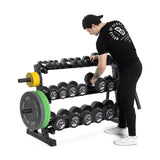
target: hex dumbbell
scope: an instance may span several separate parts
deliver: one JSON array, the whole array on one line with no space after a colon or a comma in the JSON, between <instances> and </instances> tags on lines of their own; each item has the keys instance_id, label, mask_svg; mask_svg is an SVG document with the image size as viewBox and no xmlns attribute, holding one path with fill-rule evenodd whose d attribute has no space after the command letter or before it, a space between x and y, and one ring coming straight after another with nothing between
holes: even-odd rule
<instances>
[{"instance_id":1,"label":"hex dumbbell","mask_svg":"<svg viewBox=\"0 0 160 160\"><path fill-rule=\"evenodd\" d=\"M81 109L75 106L71 107L69 111L65 109L61 109L57 112L57 116L55 116L55 113L53 118L51 118L51 122L50 123L53 127L55 130L59 130L59 131L67 127L67 126L70 127L74 128L78 126L80 123L80 115L82 111L81 110Z\"/></svg>"},{"instance_id":2,"label":"hex dumbbell","mask_svg":"<svg viewBox=\"0 0 160 160\"><path fill-rule=\"evenodd\" d=\"M41 86L40 88L39 86L39 90L43 92L46 96L48 99L49 97L49 88L45 86Z\"/></svg>"},{"instance_id":3,"label":"hex dumbbell","mask_svg":"<svg viewBox=\"0 0 160 160\"><path fill-rule=\"evenodd\" d=\"M66 109L60 109L57 113L57 115L62 116L64 117L67 123L65 127L70 127L70 121L71 123L70 118L70 112Z\"/></svg>"},{"instance_id":4,"label":"hex dumbbell","mask_svg":"<svg viewBox=\"0 0 160 160\"><path fill-rule=\"evenodd\" d=\"M103 108L104 107L102 103L97 101L94 101L91 105L91 106L93 110L92 111L93 121L97 123L99 123L104 119Z\"/></svg>"},{"instance_id":5,"label":"hex dumbbell","mask_svg":"<svg viewBox=\"0 0 160 160\"><path fill-rule=\"evenodd\" d=\"M87 67L91 66L91 64L90 57L88 56L83 56L82 58L82 62L83 61L85 66Z\"/></svg>"},{"instance_id":6,"label":"hex dumbbell","mask_svg":"<svg viewBox=\"0 0 160 160\"><path fill-rule=\"evenodd\" d=\"M54 100L58 98L58 94L57 87L55 85L51 85L50 87L49 85L49 96L50 100Z\"/></svg>"},{"instance_id":7,"label":"hex dumbbell","mask_svg":"<svg viewBox=\"0 0 160 160\"><path fill-rule=\"evenodd\" d=\"M68 63L72 66L70 67L75 68L79 66L77 60L73 58L68 58Z\"/></svg>"},{"instance_id":8,"label":"hex dumbbell","mask_svg":"<svg viewBox=\"0 0 160 160\"><path fill-rule=\"evenodd\" d=\"M77 95L83 96L83 95L87 94L87 86L84 84L79 84L75 81L70 81L68 84L69 87L71 85L72 86L70 90L72 91L70 92L74 92L76 90Z\"/></svg>"},{"instance_id":9,"label":"hex dumbbell","mask_svg":"<svg viewBox=\"0 0 160 160\"><path fill-rule=\"evenodd\" d=\"M98 59L96 59L92 62L90 63L94 66L97 66L98 64ZM95 53L95 52L91 54L90 57L90 59L93 55L94 56L98 55L98 53Z\"/></svg>"},{"instance_id":10,"label":"hex dumbbell","mask_svg":"<svg viewBox=\"0 0 160 160\"><path fill-rule=\"evenodd\" d=\"M110 75L105 77L104 78L106 82L106 90L111 91L113 91L115 87L115 84L113 79Z\"/></svg>"},{"instance_id":11,"label":"hex dumbbell","mask_svg":"<svg viewBox=\"0 0 160 160\"><path fill-rule=\"evenodd\" d=\"M76 62L77 60L78 66L79 67L85 67L85 65L83 59L82 61L80 57L76 57L75 60Z\"/></svg>"},{"instance_id":12,"label":"hex dumbbell","mask_svg":"<svg viewBox=\"0 0 160 160\"><path fill-rule=\"evenodd\" d=\"M76 81L70 81L68 84L67 88L68 92L68 96L71 97L73 97L77 95L77 85L78 85Z\"/></svg>"},{"instance_id":13,"label":"hex dumbbell","mask_svg":"<svg viewBox=\"0 0 160 160\"><path fill-rule=\"evenodd\" d=\"M67 85L68 87L67 83L63 82L59 82L61 83L58 83L57 88L58 97L62 99L66 98L68 96Z\"/></svg>"},{"instance_id":14,"label":"hex dumbbell","mask_svg":"<svg viewBox=\"0 0 160 160\"><path fill-rule=\"evenodd\" d=\"M78 126L79 124L80 126L81 120L80 116L82 111L80 108L79 108L75 106L74 106L72 107L71 107L69 111L70 113L70 121L69 119L70 122L69 123L72 128L74 128Z\"/></svg>"},{"instance_id":15,"label":"hex dumbbell","mask_svg":"<svg viewBox=\"0 0 160 160\"><path fill-rule=\"evenodd\" d=\"M93 122L93 118L91 113L92 111L92 107L88 105L82 105L81 108L82 112L81 113L81 121L82 119L81 123L85 125L89 125Z\"/></svg>"},{"instance_id":16,"label":"hex dumbbell","mask_svg":"<svg viewBox=\"0 0 160 160\"><path fill-rule=\"evenodd\" d=\"M71 68L71 67L67 62L69 61L65 58L62 58L60 62L62 64L62 68Z\"/></svg>"},{"instance_id":17,"label":"hex dumbbell","mask_svg":"<svg viewBox=\"0 0 160 160\"><path fill-rule=\"evenodd\" d=\"M102 78L98 78L96 82L95 83L95 89L99 92L104 92L106 87L106 83L104 79ZM90 81L94 74L90 72L86 74L84 80L88 87L89 86L90 87L92 85Z\"/></svg>"},{"instance_id":18,"label":"hex dumbbell","mask_svg":"<svg viewBox=\"0 0 160 160\"><path fill-rule=\"evenodd\" d=\"M63 113L60 114L60 112L61 111L62 113L62 109L61 109L59 112L59 114L58 112L56 116L51 122L51 124L54 130L58 130L59 131L64 129L67 125L67 120L65 116L64 115L65 110Z\"/></svg>"},{"instance_id":19,"label":"hex dumbbell","mask_svg":"<svg viewBox=\"0 0 160 160\"><path fill-rule=\"evenodd\" d=\"M55 61L51 60L49 62L48 60L47 66L46 64L47 69L52 70L53 69L57 69L57 63L56 65Z\"/></svg>"},{"instance_id":20,"label":"hex dumbbell","mask_svg":"<svg viewBox=\"0 0 160 160\"><path fill-rule=\"evenodd\" d=\"M58 62L58 60L53 60L53 62L57 67L57 69L62 69L63 68L61 63Z\"/></svg>"},{"instance_id":21,"label":"hex dumbbell","mask_svg":"<svg viewBox=\"0 0 160 160\"><path fill-rule=\"evenodd\" d=\"M113 61L113 58L109 55L107 55L107 65L111 65ZM91 63L96 66L98 65L98 59L95 59L94 62ZM92 53L90 57L91 58L93 56L98 55L98 53Z\"/></svg>"},{"instance_id":22,"label":"hex dumbbell","mask_svg":"<svg viewBox=\"0 0 160 160\"><path fill-rule=\"evenodd\" d=\"M112 120L110 119L114 118L115 114L114 104L112 100L105 100L101 103L104 105L104 118L107 120Z\"/></svg>"},{"instance_id":23,"label":"hex dumbbell","mask_svg":"<svg viewBox=\"0 0 160 160\"><path fill-rule=\"evenodd\" d=\"M73 97L77 95L77 89L75 85L73 85L75 84L71 82L68 84L64 82L60 82L57 86L57 92L59 96L59 98L63 99L64 98L69 97Z\"/></svg>"},{"instance_id":24,"label":"hex dumbbell","mask_svg":"<svg viewBox=\"0 0 160 160\"><path fill-rule=\"evenodd\" d=\"M48 67L47 69L48 62L46 61L39 61L38 64L40 67L41 72L46 74L47 72L48 74Z\"/></svg>"},{"instance_id":25,"label":"hex dumbbell","mask_svg":"<svg viewBox=\"0 0 160 160\"><path fill-rule=\"evenodd\" d=\"M73 68L78 67L78 65L77 61L72 58L66 59L67 58L62 58L60 62L61 63L63 68Z\"/></svg>"},{"instance_id":26,"label":"hex dumbbell","mask_svg":"<svg viewBox=\"0 0 160 160\"><path fill-rule=\"evenodd\" d=\"M54 134L55 134L55 128L53 128L53 126L54 121L55 123L56 118L56 114L55 113L51 111L50 121L49 122L48 127L48 129L49 133ZM49 127L50 126L52 126L52 127Z\"/></svg>"},{"instance_id":27,"label":"hex dumbbell","mask_svg":"<svg viewBox=\"0 0 160 160\"><path fill-rule=\"evenodd\" d=\"M58 60L50 60L47 66L48 69L62 69L62 64L57 61Z\"/></svg>"}]
</instances>

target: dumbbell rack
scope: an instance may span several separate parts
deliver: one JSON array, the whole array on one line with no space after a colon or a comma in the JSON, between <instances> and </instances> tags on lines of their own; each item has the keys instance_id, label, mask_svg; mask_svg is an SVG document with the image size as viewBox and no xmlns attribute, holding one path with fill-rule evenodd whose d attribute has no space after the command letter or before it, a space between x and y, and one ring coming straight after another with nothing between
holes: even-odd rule
<instances>
[{"instance_id":1,"label":"dumbbell rack","mask_svg":"<svg viewBox=\"0 0 160 160\"><path fill-rule=\"evenodd\" d=\"M34 130L34 131L27 128L27 134L28 134L38 139L51 146L56 146L56 140L49 137L49 133L54 134L55 134L55 129L48 124L49 125L45 128L41 129L41 132L37 131L39 130ZM112 69L112 76L116 85L115 86L114 88L116 100L117 103L117 88L119 77L118 67L116 63L112 58L111 56L107 56L107 65L111 65ZM43 86L42 73L47 74L45 73L49 73L48 72L47 68L42 68L42 67L39 63L35 65L34 66L34 71L38 73L40 78L40 83L38 87L36 87L37 90L41 90ZM95 87L90 87L87 93L87 95L92 94L99 93L93 88ZM137 105L138 109L140 109L141 108L137 94L136 92L135 98ZM109 99L109 95L110 91L108 90L106 90L106 97L107 101ZM114 117L111 121L118 123L118 117ZM48 99L51 104L51 99L48 98Z\"/></svg>"}]
</instances>

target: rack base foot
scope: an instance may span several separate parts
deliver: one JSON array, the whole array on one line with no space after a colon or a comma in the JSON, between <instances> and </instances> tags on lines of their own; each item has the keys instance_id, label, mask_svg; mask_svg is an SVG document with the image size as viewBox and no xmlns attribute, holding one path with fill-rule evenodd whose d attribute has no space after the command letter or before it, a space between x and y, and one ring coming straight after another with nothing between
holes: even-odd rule
<instances>
[{"instance_id":1,"label":"rack base foot","mask_svg":"<svg viewBox=\"0 0 160 160\"><path fill-rule=\"evenodd\" d=\"M27 134L31 135L32 136L45 143L49 145L50 146L56 146L56 140L49 137L45 137L42 133L40 133L37 131L32 131L28 129L27 130Z\"/></svg>"}]
</instances>

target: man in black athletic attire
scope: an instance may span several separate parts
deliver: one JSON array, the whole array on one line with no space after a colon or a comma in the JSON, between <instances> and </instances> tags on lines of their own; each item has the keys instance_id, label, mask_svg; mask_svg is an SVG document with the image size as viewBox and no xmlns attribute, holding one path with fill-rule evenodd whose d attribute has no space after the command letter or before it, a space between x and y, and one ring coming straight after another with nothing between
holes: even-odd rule
<instances>
[{"instance_id":1,"label":"man in black athletic attire","mask_svg":"<svg viewBox=\"0 0 160 160\"><path fill-rule=\"evenodd\" d=\"M126 127L128 127L128 133L129 135L121 139L116 140L113 142L117 145L133 145L137 144L136 127L136 116L134 106L134 100L137 82L141 74L142 70L142 65L137 55L135 47L126 29L122 23L118 21L113 21L105 23L102 23L100 19L104 16L100 16L92 15L88 15L83 18L82 24L83 28L92 35L98 36L96 44L98 55L91 57L91 61L98 59L98 63L96 71L91 81L93 85L99 77L105 71L107 62L107 54L109 53L116 61L118 65L120 79L119 80L117 96L117 99L119 107L119 122L118 127L111 129L105 130L106 133L122 135L126 135L127 130Z\"/></svg>"}]
</instances>

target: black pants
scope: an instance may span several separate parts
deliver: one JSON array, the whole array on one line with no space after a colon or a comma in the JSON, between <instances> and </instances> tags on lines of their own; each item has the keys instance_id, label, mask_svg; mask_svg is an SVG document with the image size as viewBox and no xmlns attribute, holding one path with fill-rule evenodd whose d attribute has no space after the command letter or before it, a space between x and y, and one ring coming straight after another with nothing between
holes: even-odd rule
<instances>
[{"instance_id":1,"label":"black pants","mask_svg":"<svg viewBox=\"0 0 160 160\"><path fill-rule=\"evenodd\" d=\"M122 128L128 127L129 135L130 136L135 136L136 134L136 116L134 106L134 102L136 87L137 82L141 74L142 70L142 65L140 61L139 61L124 69L120 69L119 72L120 79L119 81L117 95L117 100L119 107L119 127Z\"/></svg>"}]
</instances>

